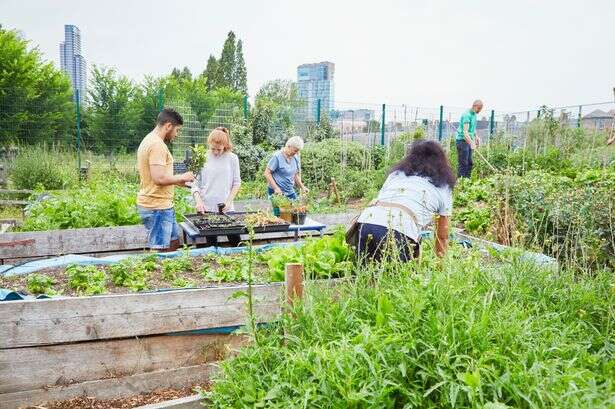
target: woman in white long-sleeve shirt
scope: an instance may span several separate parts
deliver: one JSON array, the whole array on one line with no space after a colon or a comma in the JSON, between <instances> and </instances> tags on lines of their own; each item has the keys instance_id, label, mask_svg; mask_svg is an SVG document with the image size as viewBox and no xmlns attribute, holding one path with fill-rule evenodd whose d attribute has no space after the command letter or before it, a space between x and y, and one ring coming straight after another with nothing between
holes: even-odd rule
<instances>
[{"instance_id":1,"label":"woman in white long-sleeve shirt","mask_svg":"<svg viewBox=\"0 0 615 409\"><path fill-rule=\"evenodd\" d=\"M229 132L225 127L220 127L213 130L209 135L207 139L208 150L206 163L192 186L192 193L196 206L196 211L202 213L206 211L217 212L219 204L224 204L223 211L234 211L234 199L240 188L241 184L239 160L236 154L232 152L232 145ZM239 236L229 236L229 242L234 245L239 244ZM211 244L218 244L215 238L208 240Z\"/></svg>"}]
</instances>

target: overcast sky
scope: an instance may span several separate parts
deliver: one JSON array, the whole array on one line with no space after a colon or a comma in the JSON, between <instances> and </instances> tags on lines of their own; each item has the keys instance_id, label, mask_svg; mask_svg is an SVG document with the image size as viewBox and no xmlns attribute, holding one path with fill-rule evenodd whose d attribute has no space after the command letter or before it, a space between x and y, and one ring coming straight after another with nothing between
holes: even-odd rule
<instances>
[{"instance_id":1,"label":"overcast sky","mask_svg":"<svg viewBox=\"0 0 615 409\"><path fill-rule=\"evenodd\" d=\"M210 53L219 56L227 31L232 30L243 40L250 95L254 94L266 80L278 78L296 79L296 66L302 63L328 60L336 64L335 81L336 101L398 104L427 107L441 105L465 107L475 98L484 98L487 107L502 110L518 110L546 104L556 106L613 100L615 81L615 1L539 1L519 0L512 2L477 1L320 1L178 1L120 1L0 0L0 22L4 27L18 29L51 60L59 65L59 44L63 38L63 24L75 24L81 29L83 53L88 63L109 66L137 81L147 74L158 75L167 73L174 67L188 66L193 72L201 72Z\"/></svg>"}]
</instances>

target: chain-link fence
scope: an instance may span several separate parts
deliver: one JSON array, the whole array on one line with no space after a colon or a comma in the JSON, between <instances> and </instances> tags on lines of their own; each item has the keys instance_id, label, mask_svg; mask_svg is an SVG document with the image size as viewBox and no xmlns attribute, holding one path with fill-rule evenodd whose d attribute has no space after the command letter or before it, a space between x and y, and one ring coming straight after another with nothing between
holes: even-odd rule
<instances>
[{"instance_id":1,"label":"chain-link fence","mask_svg":"<svg viewBox=\"0 0 615 409\"><path fill-rule=\"evenodd\" d=\"M294 134L315 141L333 137L346 142L357 142L368 146L379 145L387 146L401 134L420 132L426 138L445 143L456 135L461 115L469 108L445 106L429 107L336 101L333 109L321 110L321 101L293 101L281 104L249 103L248 98L231 95L214 98L165 98L164 93L153 90L133 99L116 94L112 104L98 105L90 103L69 102L47 106L22 106L3 99L5 106L0 106L0 162L4 173L18 152L33 148L63 152L57 157L63 166L71 163L76 168L112 168L127 173L135 171L135 152L141 140L153 127L157 113L164 107L173 107L184 117L183 130L171 146L175 160L181 163L192 145L205 142L209 132L217 126L230 128L234 143L244 146L264 146L272 150L282 145L287 137ZM500 135L510 135L518 146L523 145L537 119L546 119L563 127L584 129L612 134L615 120L615 102L602 103L515 112L504 112L487 106L478 116L477 133L485 143ZM0 173L0 180L5 184L7 176Z\"/></svg>"}]
</instances>

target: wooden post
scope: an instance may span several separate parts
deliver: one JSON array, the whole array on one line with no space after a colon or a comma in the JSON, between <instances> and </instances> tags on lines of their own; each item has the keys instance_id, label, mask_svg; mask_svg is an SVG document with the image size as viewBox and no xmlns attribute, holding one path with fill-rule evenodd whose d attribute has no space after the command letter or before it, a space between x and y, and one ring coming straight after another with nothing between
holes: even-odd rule
<instances>
[{"instance_id":1,"label":"wooden post","mask_svg":"<svg viewBox=\"0 0 615 409\"><path fill-rule=\"evenodd\" d=\"M303 296L303 264L299 263L288 263L285 267L285 276L287 300L287 305L293 305L296 299L301 300Z\"/></svg>"},{"instance_id":2,"label":"wooden post","mask_svg":"<svg viewBox=\"0 0 615 409\"><path fill-rule=\"evenodd\" d=\"M331 190L335 198L337 204L340 204L341 202L341 201L335 178L331 178L331 185L330 183Z\"/></svg>"}]
</instances>

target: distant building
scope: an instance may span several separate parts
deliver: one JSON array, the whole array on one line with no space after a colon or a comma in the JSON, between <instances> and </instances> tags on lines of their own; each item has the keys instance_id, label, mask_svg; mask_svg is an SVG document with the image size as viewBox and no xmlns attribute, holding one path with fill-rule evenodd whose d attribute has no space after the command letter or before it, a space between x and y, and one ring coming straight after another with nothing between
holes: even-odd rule
<instances>
[{"instance_id":1,"label":"distant building","mask_svg":"<svg viewBox=\"0 0 615 409\"><path fill-rule=\"evenodd\" d=\"M73 25L65 25L64 29L65 37L64 41L60 43L60 61L61 69L67 73L70 78L73 90L79 90L80 98L82 101L86 98L87 76L87 69L86 62L82 55L81 46L81 38L79 28Z\"/></svg>"},{"instance_id":2,"label":"distant building","mask_svg":"<svg viewBox=\"0 0 615 409\"><path fill-rule=\"evenodd\" d=\"M308 118L316 120L318 112L318 102L320 99L320 111L321 115L330 113L334 108L334 78L335 64L330 62L322 62L311 64L303 64L297 67L297 81L299 96L306 101Z\"/></svg>"},{"instance_id":3,"label":"distant building","mask_svg":"<svg viewBox=\"0 0 615 409\"><path fill-rule=\"evenodd\" d=\"M582 124L584 128L592 129L600 131L609 129L613 128L615 120L615 109L606 112L599 109L597 109L582 117Z\"/></svg>"},{"instance_id":4,"label":"distant building","mask_svg":"<svg viewBox=\"0 0 615 409\"><path fill-rule=\"evenodd\" d=\"M355 110L347 110L339 111L338 115L338 119L346 120L367 121L373 120L375 117L375 111L368 109L357 109Z\"/></svg>"}]
</instances>

